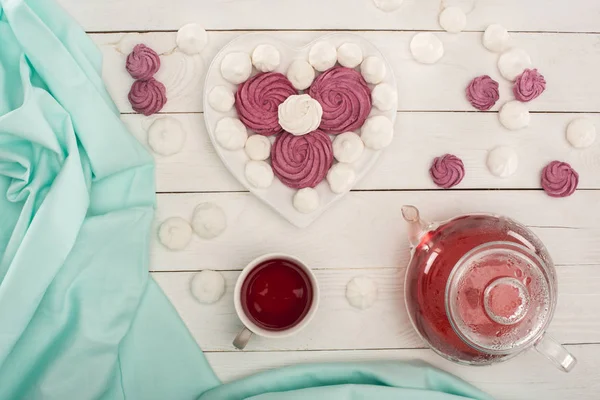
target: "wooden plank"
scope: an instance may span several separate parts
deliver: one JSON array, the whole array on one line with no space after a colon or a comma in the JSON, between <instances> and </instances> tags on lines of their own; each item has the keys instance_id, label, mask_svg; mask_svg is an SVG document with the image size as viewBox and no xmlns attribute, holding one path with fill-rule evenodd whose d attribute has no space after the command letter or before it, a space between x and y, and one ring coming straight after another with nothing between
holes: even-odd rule
<instances>
[{"instance_id":1,"label":"wooden plank","mask_svg":"<svg viewBox=\"0 0 600 400\"><path fill-rule=\"evenodd\" d=\"M121 118L129 130L154 156L156 164L156 192L188 192L211 191L247 191L229 172L217 154L207 133L204 121L203 114L171 114L166 116L178 120L181 124L186 134L186 140L183 148L179 153L169 156L163 156L153 153L148 143L148 129L155 120L165 117L165 115L145 117L139 114L122 115Z\"/></svg>"},{"instance_id":2,"label":"wooden plank","mask_svg":"<svg viewBox=\"0 0 600 400\"><path fill-rule=\"evenodd\" d=\"M295 229L247 193L160 195L156 225L173 214L189 218L196 203L214 200L226 210L230 227L221 238L205 242L196 237L184 252L170 253L153 239L152 270L238 269L255 256L268 251L281 251L297 254L317 270L323 293L321 312L301 336L280 341L252 340L248 352L232 352L230 341L240 327L232 307L231 292L238 271L225 271L229 293L214 306L201 306L191 298L188 287L191 272L154 273L155 278L172 301L220 377L227 381L261 370L301 362L422 359L466 379L500 399L597 399L600 387L597 377L600 360L598 297L600 220L595 210L600 192L581 191L569 199L556 200L534 191L457 191L449 192L353 192L308 229ZM488 24L500 22L512 31L593 32L597 34L513 33L515 44L526 49L548 81L548 91L529 106L535 112L600 112L600 82L594 79L599 63L600 2L585 0L490 0L407 0L398 12L384 13L374 7L371 0L308 0L297 3L268 0L237 1L147 0L141 8L139 2L112 0L59 0L90 32L168 30L173 32L92 35L105 55L105 80L122 113L132 112L125 96L132 82L123 69L125 57L135 43L144 42L161 52L163 67L156 77L167 85L169 101L163 112L201 113L205 71L216 52L245 29L439 30L437 16L441 6L459 3L469 9L467 29L474 32L454 35L438 32L447 54L434 68L414 63L407 48L414 32L356 32L377 44L392 64L398 81L399 111L472 111L463 94L465 85L476 75L489 74L501 83L501 102L512 98L509 84L498 76L495 56L480 46L481 32ZM544 241L558 264L559 304L549 332L563 343L597 343L567 346L580 360L572 374L562 374L531 351L516 360L486 368L463 367L447 362L425 348L408 323L402 300L403 268L408 258L404 227L398 211L402 203L417 203L430 218L445 218L461 212L494 211L513 216L530 226ZM553 158L569 161L581 174L581 188L600 189L598 145L586 151L572 151L564 140L564 127L573 114L534 115L529 130L509 134L498 125L495 114L400 113L396 139L373 172L360 184L359 189L433 189L426 172L430 158L449 151L463 157L469 171L461 188L538 188L540 167ZM176 115L189 130L185 151L169 158L157 158L157 183L159 192L244 190L223 168L207 138L201 114ZM484 169L485 151L496 144L514 145L521 155L521 169L515 177L502 181L493 179ZM380 299L372 309L360 312L349 307L343 296L346 281L356 275L369 275L379 283ZM203 23L210 31L210 44L201 56L187 57L174 49L175 29L193 20ZM294 45L303 45L325 32L274 32ZM123 118L134 134L145 143L144 117L129 114ZM591 115L598 126L600 115ZM214 32L231 28L237 32ZM349 10L340 18L339 10Z\"/></svg>"},{"instance_id":3,"label":"wooden plank","mask_svg":"<svg viewBox=\"0 0 600 400\"><path fill-rule=\"evenodd\" d=\"M321 293L319 310L312 322L299 335L279 340L270 340L257 337L253 338L246 349L250 351L330 350L400 348L424 348L424 343L417 335L409 321L403 300L405 268L320 270L316 271ZM236 315L233 303L233 290L239 271L223 271L226 282L226 292L223 298L213 305L201 305L192 297L189 287L193 272L152 273L154 277L174 306L202 349L206 351L233 351L232 340L243 327ZM561 343L600 343L600 294L597 289L600 282L600 265L557 267L559 285L558 306L548 332ZM352 308L345 299L345 289L347 281L357 276L367 276L374 280L378 287L378 299L372 308L363 311Z\"/></svg>"},{"instance_id":4,"label":"wooden plank","mask_svg":"<svg viewBox=\"0 0 600 400\"><path fill-rule=\"evenodd\" d=\"M212 353L207 354L208 360L220 378L225 381L229 381L265 370L301 363L391 361L407 361L422 360L466 380L500 400L562 400L566 399L597 400L600 392L600 381L597 376L600 365L600 344L567 346L569 350L578 358L578 364L573 371L568 374L561 372L543 357L532 351L526 353L513 360L487 367L476 367L456 365L425 349L411 350L377 350L278 352L244 352Z\"/></svg>"},{"instance_id":5,"label":"wooden plank","mask_svg":"<svg viewBox=\"0 0 600 400\"><path fill-rule=\"evenodd\" d=\"M446 153L456 154L464 161L467 173L459 189L506 188L540 188L540 171L549 161L557 159L570 163L580 174L580 189L600 189L600 144L584 150L577 150L570 147L565 138L566 125L580 114L534 114L531 127L517 133L510 133L500 126L494 113L398 113L396 124L396 136L390 147L386 149L373 169L355 188L364 190L379 189L436 189L428 173L431 161L436 157ZM187 141L181 152L169 157L155 155L157 166L157 192L241 191L246 190L226 169L215 151L207 133L202 114L173 114L168 116L179 120L187 133ZM490 174L485 164L487 152L498 145L507 145L516 149L520 157L519 171L510 178L500 179ZM143 144L147 145L147 130L153 121L161 116L122 115L122 119L130 130ZM600 128L600 114L587 115Z\"/></svg>"},{"instance_id":6,"label":"wooden plank","mask_svg":"<svg viewBox=\"0 0 600 400\"><path fill-rule=\"evenodd\" d=\"M442 5L461 5L468 14L467 30L482 30L491 23L501 23L511 30L526 31L554 31L599 32L599 27L600 6L597 1L581 0L529 0L525 2L518 0L486 1L466 0L405 0L401 8L395 12L386 13L376 8L371 0L307 0L300 2L267 0L237 1L147 0L141 6L138 2L115 0L57 0L89 31L154 30L176 30L185 23L196 21L211 29L348 29L400 29L405 30L440 29L437 18Z\"/></svg>"},{"instance_id":7,"label":"wooden plank","mask_svg":"<svg viewBox=\"0 0 600 400\"><path fill-rule=\"evenodd\" d=\"M308 228L298 229L287 222L249 193L164 194L158 196L158 206L151 249L151 270L158 271L213 269L227 270L240 269L256 256L271 252L283 252L298 256L314 268L349 268L392 267L406 265L409 254L406 238L406 228L399 210L403 204L415 204L421 208L423 216L431 220L443 220L456 215L472 212L493 212L509 216L529 226L545 243L557 264L562 265L597 264L600 257L600 248L596 245L600 239L600 214L594 211L600 201L600 191L578 191L572 197L556 200L539 191L451 191L385 192L352 192L335 204ZM155 233L159 222L176 215L190 220L196 205L205 202L215 202L226 212L229 227L219 238L204 241L195 235L186 250L176 252L169 251L157 242Z\"/></svg>"},{"instance_id":8,"label":"wooden plank","mask_svg":"<svg viewBox=\"0 0 600 400\"><path fill-rule=\"evenodd\" d=\"M497 55L486 50L481 43L481 33L463 33L459 35L438 34L445 47L445 56L437 65L429 66L420 64L413 60L409 50L409 44L415 32L355 32L376 44L392 66L398 82L399 110L452 111L475 111L466 100L464 93L466 85L476 76L487 74L500 82L501 99L494 110L507 101L513 99L511 84L500 77L497 67ZM133 112L126 98L133 79L126 73L124 66L126 57L136 43L144 42L161 54L162 67L155 77L166 85L169 102L164 106L163 112L198 112L202 110L202 98L205 72L214 56L230 41L245 32L210 32L209 38L210 43L200 55L187 56L175 49L175 32L153 32L141 34L137 33L92 35L93 40L99 45L104 55L104 77L111 94L122 112ZM532 33L514 33L514 44L528 51L536 67L544 74L548 83L547 90L543 95L529 104L531 111L553 111L600 112L600 79L589 79L597 74L597 67L600 63L600 49L597 45L599 35L582 34ZM303 46L327 32L278 32L277 36L297 47Z\"/></svg>"}]
</instances>

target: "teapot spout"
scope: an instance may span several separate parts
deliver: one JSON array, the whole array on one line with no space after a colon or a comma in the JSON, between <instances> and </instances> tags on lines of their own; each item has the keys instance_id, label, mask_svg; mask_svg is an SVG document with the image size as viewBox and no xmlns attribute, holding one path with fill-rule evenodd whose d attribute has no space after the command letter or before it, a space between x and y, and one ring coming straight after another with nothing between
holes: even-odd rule
<instances>
[{"instance_id":1,"label":"teapot spout","mask_svg":"<svg viewBox=\"0 0 600 400\"><path fill-rule=\"evenodd\" d=\"M408 240L412 247L418 246L423 235L428 231L429 223L425 221L420 218L419 210L415 207L411 205L406 205L402 207L402 215L406 222L409 224L408 229Z\"/></svg>"}]
</instances>

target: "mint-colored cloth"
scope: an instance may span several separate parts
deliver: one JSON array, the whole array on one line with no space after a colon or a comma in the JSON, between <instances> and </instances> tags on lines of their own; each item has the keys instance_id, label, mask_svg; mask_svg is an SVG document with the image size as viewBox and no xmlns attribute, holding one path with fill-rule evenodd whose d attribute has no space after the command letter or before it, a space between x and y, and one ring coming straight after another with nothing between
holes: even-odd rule
<instances>
[{"instance_id":1,"label":"mint-colored cloth","mask_svg":"<svg viewBox=\"0 0 600 400\"><path fill-rule=\"evenodd\" d=\"M163 294L148 274L149 232L154 210L154 172L152 158L125 129L101 79L101 58L99 52L83 31L50 0L1 0L0 21L0 399L190 399L219 384L196 344Z\"/></svg>"},{"instance_id":2,"label":"mint-colored cloth","mask_svg":"<svg viewBox=\"0 0 600 400\"><path fill-rule=\"evenodd\" d=\"M362 363L341 363L301 365L265 372L228 384L220 386L206 392L199 400L245 399L260 400L453 400L466 399L491 400L491 398L477 389L449 374L432 367L422 362L393 362Z\"/></svg>"},{"instance_id":3,"label":"mint-colored cloth","mask_svg":"<svg viewBox=\"0 0 600 400\"><path fill-rule=\"evenodd\" d=\"M486 395L462 381L430 367L398 363L300 366L268 372L222 386L173 308L148 273L149 231L154 209L154 172L152 158L125 129L101 79L101 55L83 31L50 0L0 0L0 400L27 399L89 400L94 399L161 400L198 399L206 400L261 399L424 399L488 399Z\"/></svg>"}]
</instances>

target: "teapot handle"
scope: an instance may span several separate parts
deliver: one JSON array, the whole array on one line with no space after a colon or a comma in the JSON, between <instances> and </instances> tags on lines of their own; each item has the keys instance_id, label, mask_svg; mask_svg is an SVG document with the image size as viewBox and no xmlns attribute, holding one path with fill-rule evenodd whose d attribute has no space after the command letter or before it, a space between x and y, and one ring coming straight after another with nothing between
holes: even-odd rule
<instances>
[{"instance_id":1,"label":"teapot handle","mask_svg":"<svg viewBox=\"0 0 600 400\"><path fill-rule=\"evenodd\" d=\"M535 349L554 363L556 367L557 367L565 372L570 372L576 364L577 362L576 358L564 347L546 334L540 338L535 345Z\"/></svg>"}]
</instances>

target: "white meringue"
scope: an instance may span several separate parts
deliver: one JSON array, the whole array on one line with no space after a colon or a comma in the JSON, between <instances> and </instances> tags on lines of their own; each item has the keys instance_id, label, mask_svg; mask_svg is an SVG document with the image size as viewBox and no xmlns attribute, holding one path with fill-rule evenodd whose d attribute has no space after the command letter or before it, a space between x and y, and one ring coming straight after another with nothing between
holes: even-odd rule
<instances>
[{"instance_id":1,"label":"white meringue","mask_svg":"<svg viewBox=\"0 0 600 400\"><path fill-rule=\"evenodd\" d=\"M450 33L458 33L462 31L465 27L467 22L465 14L460 7L451 6L446 8L440 13L439 18L439 22L441 27L445 30Z\"/></svg>"},{"instance_id":2,"label":"white meringue","mask_svg":"<svg viewBox=\"0 0 600 400\"><path fill-rule=\"evenodd\" d=\"M326 178L329 184L332 191L337 194L343 193L349 191L352 187L356 179L356 174L353 168L350 164L342 163L335 163L330 169L327 174Z\"/></svg>"},{"instance_id":3,"label":"white meringue","mask_svg":"<svg viewBox=\"0 0 600 400\"><path fill-rule=\"evenodd\" d=\"M571 146L575 148L585 148L591 146L595 142L596 136L596 129L594 124L589 119L585 118L577 118L569 123L566 134L567 139Z\"/></svg>"},{"instance_id":4,"label":"white meringue","mask_svg":"<svg viewBox=\"0 0 600 400\"><path fill-rule=\"evenodd\" d=\"M515 100L507 102L503 105L498 114L501 124L506 128L510 130L517 130L522 129L528 126L530 122L530 116L528 108L524 103Z\"/></svg>"},{"instance_id":5,"label":"white meringue","mask_svg":"<svg viewBox=\"0 0 600 400\"><path fill-rule=\"evenodd\" d=\"M498 60L498 68L502 76L509 81L514 81L524 70L529 68L533 65L530 56L523 49L513 48L501 54Z\"/></svg>"},{"instance_id":6,"label":"white meringue","mask_svg":"<svg viewBox=\"0 0 600 400\"><path fill-rule=\"evenodd\" d=\"M251 160L259 161L263 161L269 158L271 149L271 142L267 137L257 134L249 136L245 144L245 151L248 156Z\"/></svg>"},{"instance_id":7,"label":"white meringue","mask_svg":"<svg viewBox=\"0 0 600 400\"><path fill-rule=\"evenodd\" d=\"M333 44L327 41L319 41L312 46L309 52L309 57L308 55L309 63L318 71L324 71L332 67L336 64L337 58L337 50Z\"/></svg>"},{"instance_id":8,"label":"white meringue","mask_svg":"<svg viewBox=\"0 0 600 400\"><path fill-rule=\"evenodd\" d=\"M225 288L226 286L224 278L220 272L209 270L204 270L194 275L190 282L190 289L193 297L199 302L205 304L212 304L218 301L222 297L225 292Z\"/></svg>"},{"instance_id":9,"label":"white meringue","mask_svg":"<svg viewBox=\"0 0 600 400\"><path fill-rule=\"evenodd\" d=\"M389 111L395 109L397 105L398 95L396 88L386 83L381 83L373 88L371 95L372 102L373 106L382 111Z\"/></svg>"},{"instance_id":10,"label":"white meringue","mask_svg":"<svg viewBox=\"0 0 600 400\"><path fill-rule=\"evenodd\" d=\"M200 237L204 239L212 239L222 234L227 227L227 222L225 213L220 207L213 203L202 203L196 206L192 219L192 227L195 233Z\"/></svg>"},{"instance_id":11,"label":"white meringue","mask_svg":"<svg viewBox=\"0 0 600 400\"><path fill-rule=\"evenodd\" d=\"M490 51L498 53L502 53L508 48L510 40L510 35L506 29L502 26L498 24L493 24L488 26L483 35L482 42L485 48L486 48Z\"/></svg>"},{"instance_id":12,"label":"white meringue","mask_svg":"<svg viewBox=\"0 0 600 400\"><path fill-rule=\"evenodd\" d=\"M185 25L178 30L176 40L177 47L186 54L191 55L200 53L206 46L208 42L208 35L205 29L198 24L192 23Z\"/></svg>"},{"instance_id":13,"label":"white meringue","mask_svg":"<svg viewBox=\"0 0 600 400\"><path fill-rule=\"evenodd\" d=\"M166 247L171 250L182 250L189 244L192 234L192 229L189 223L185 220L179 217L173 217L164 221L160 226L158 234L160 242Z\"/></svg>"},{"instance_id":14,"label":"white meringue","mask_svg":"<svg viewBox=\"0 0 600 400\"><path fill-rule=\"evenodd\" d=\"M299 190L294 194L293 201L293 205L296 210L302 213L308 214L316 210L319 206L319 196L317 190L313 188L308 187Z\"/></svg>"},{"instance_id":15,"label":"white meringue","mask_svg":"<svg viewBox=\"0 0 600 400\"><path fill-rule=\"evenodd\" d=\"M384 116L373 116L366 120L361 130L361 138L365 145L367 147L374 150L379 150L389 145L393 138L394 129L391 120Z\"/></svg>"},{"instance_id":16,"label":"white meringue","mask_svg":"<svg viewBox=\"0 0 600 400\"><path fill-rule=\"evenodd\" d=\"M411 41L410 48L414 59L419 62L425 64L434 64L442 58L444 54L444 49L443 44L439 38L432 33L426 32L422 32L416 34Z\"/></svg>"},{"instance_id":17,"label":"white meringue","mask_svg":"<svg viewBox=\"0 0 600 400\"><path fill-rule=\"evenodd\" d=\"M298 90L304 90L308 88L312 83L315 77L315 71L311 65L311 64L306 61L302 60L295 60L289 65L287 73L287 77L295 88Z\"/></svg>"},{"instance_id":18,"label":"white meringue","mask_svg":"<svg viewBox=\"0 0 600 400\"><path fill-rule=\"evenodd\" d=\"M494 175L501 178L505 178L514 174L518 167L518 156L514 149L506 146L499 146L489 152L486 163L489 171Z\"/></svg>"},{"instance_id":19,"label":"white meringue","mask_svg":"<svg viewBox=\"0 0 600 400\"><path fill-rule=\"evenodd\" d=\"M337 59L339 64L345 67L350 68L354 68L358 66L363 60L363 53L359 45L355 43L349 43L349 42L341 45L337 50Z\"/></svg>"},{"instance_id":20,"label":"white meringue","mask_svg":"<svg viewBox=\"0 0 600 400\"><path fill-rule=\"evenodd\" d=\"M402 5L403 1L404 0L373 0L374 4L380 9L387 12L393 11L397 9Z\"/></svg>"},{"instance_id":21,"label":"white meringue","mask_svg":"<svg viewBox=\"0 0 600 400\"><path fill-rule=\"evenodd\" d=\"M238 118L226 117L218 121L216 126L214 135L220 146L228 150L238 150L244 148L246 142L248 138L247 129Z\"/></svg>"},{"instance_id":22,"label":"white meringue","mask_svg":"<svg viewBox=\"0 0 600 400\"><path fill-rule=\"evenodd\" d=\"M361 73L363 77L367 83L376 84L382 82L386 75L387 71L386 65L383 60L377 57L371 56L366 58L365 58L361 64Z\"/></svg>"},{"instance_id":23,"label":"white meringue","mask_svg":"<svg viewBox=\"0 0 600 400\"><path fill-rule=\"evenodd\" d=\"M268 44L263 44L256 47L253 52L251 57L252 63L256 68L258 70L262 72L269 72L275 70L280 64L281 58L280 53L276 47L272 45Z\"/></svg>"},{"instance_id":24,"label":"white meringue","mask_svg":"<svg viewBox=\"0 0 600 400\"><path fill-rule=\"evenodd\" d=\"M148 143L154 153L165 156L169 156L180 152L184 145L186 138L186 133L181 122L177 119L172 117L163 117L155 120L148 129Z\"/></svg>"},{"instance_id":25,"label":"white meringue","mask_svg":"<svg viewBox=\"0 0 600 400\"><path fill-rule=\"evenodd\" d=\"M220 68L223 78L234 84L240 84L246 81L250 76L252 72L252 64L250 56L246 53L242 52L234 52L226 55L221 62Z\"/></svg>"},{"instance_id":26,"label":"white meringue","mask_svg":"<svg viewBox=\"0 0 600 400\"><path fill-rule=\"evenodd\" d=\"M332 145L334 157L340 162L345 163L352 163L358 160L362 154L364 149L364 144L360 136L353 132L346 132L341 134L336 135Z\"/></svg>"},{"instance_id":27,"label":"white meringue","mask_svg":"<svg viewBox=\"0 0 600 400\"><path fill-rule=\"evenodd\" d=\"M297 136L303 135L313 131L320 125L323 112L322 107L319 102L306 93L301 95L291 95L282 103L278 106L278 122L285 131Z\"/></svg>"},{"instance_id":28,"label":"white meringue","mask_svg":"<svg viewBox=\"0 0 600 400\"><path fill-rule=\"evenodd\" d=\"M355 277L346 284L346 298L350 305L356 308L363 310L371 307L376 302L378 290L377 286L373 280L367 277Z\"/></svg>"},{"instance_id":29,"label":"white meringue","mask_svg":"<svg viewBox=\"0 0 600 400\"><path fill-rule=\"evenodd\" d=\"M233 92L225 86L216 86L209 92L208 99L209 105L216 111L223 112L227 112L231 110L235 102L235 98Z\"/></svg>"},{"instance_id":30,"label":"white meringue","mask_svg":"<svg viewBox=\"0 0 600 400\"><path fill-rule=\"evenodd\" d=\"M262 189L267 188L272 184L274 178L274 174L272 168L269 164L264 161L259 161L251 160L246 163L245 170L245 176L249 183L254 187Z\"/></svg>"}]
</instances>

